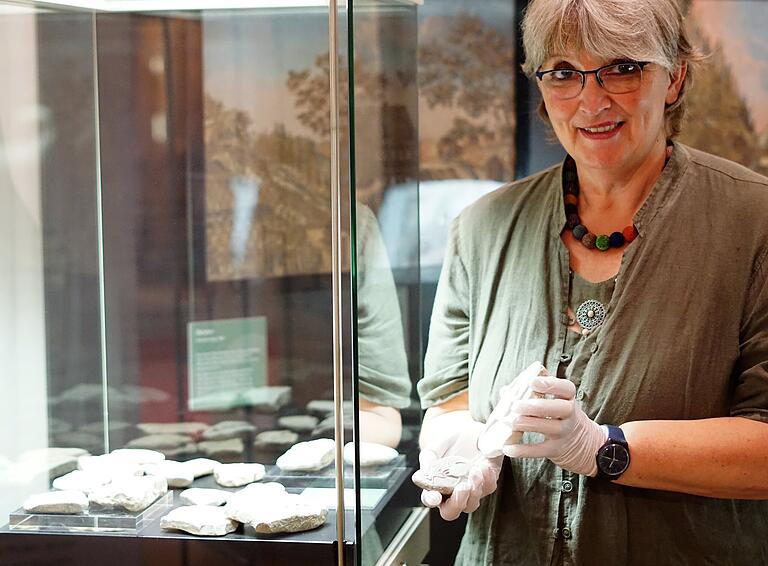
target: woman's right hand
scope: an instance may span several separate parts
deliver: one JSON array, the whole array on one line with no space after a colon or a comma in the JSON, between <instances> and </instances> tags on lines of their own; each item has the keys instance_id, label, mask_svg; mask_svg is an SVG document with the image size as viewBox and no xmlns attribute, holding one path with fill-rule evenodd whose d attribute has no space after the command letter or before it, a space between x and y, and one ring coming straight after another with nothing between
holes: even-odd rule
<instances>
[{"instance_id":1,"label":"woman's right hand","mask_svg":"<svg viewBox=\"0 0 768 566\"><path fill-rule=\"evenodd\" d=\"M437 507L442 518L449 521L458 518L462 512L469 513L477 509L482 499L496 490L503 457L487 458L482 455L477 446L478 437L485 428L484 424L473 420L468 410L453 410L429 416L425 420L420 441L422 448L419 459L421 470L425 470L437 459L452 456L460 456L469 462L469 469L466 477L460 480L449 496L443 496L440 492L424 489L420 498L426 507Z\"/></svg>"}]
</instances>

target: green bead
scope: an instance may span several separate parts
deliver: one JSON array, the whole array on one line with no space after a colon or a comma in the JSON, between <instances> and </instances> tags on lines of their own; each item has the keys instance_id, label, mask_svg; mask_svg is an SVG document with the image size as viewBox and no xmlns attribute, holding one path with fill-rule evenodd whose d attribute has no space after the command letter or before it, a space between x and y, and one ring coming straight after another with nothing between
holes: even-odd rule
<instances>
[{"instance_id":1,"label":"green bead","mask_svg":"<svg viewBox=\"0 0 768 566\"><path fill-rule=\"evenodd\" d=\"M607 251L610 247L610 240L609 236L603 234L598 236L595 243L596 248L602 251Z\"/></svg>"}]
</instances>

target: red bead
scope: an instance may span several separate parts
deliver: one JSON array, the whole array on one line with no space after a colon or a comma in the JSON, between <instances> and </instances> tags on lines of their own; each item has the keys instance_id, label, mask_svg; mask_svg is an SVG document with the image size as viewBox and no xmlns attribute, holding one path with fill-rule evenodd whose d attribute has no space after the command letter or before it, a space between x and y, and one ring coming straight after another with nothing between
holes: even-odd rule
<instances>
[{"instance_id":1,"label":"red bead","mask_svg":"<svg viewBox=\"0 0 768 566\"><path fill-rule=\"evenodd\" d=\"M632 225L623 229L622 234L626 242L629 243L633 241L637 237L638 233L635 227Z\"/></svg>"},{"instance_id":2,"label":"red bead","mask_svg":"<svg viewBox=\"0 0 768 566\"><path fill-rule=\"evenodd\" d=\"M569 204L578 205L578 197L573 194L566 194L564 198L564 203Z\"/></svg>"}]
</instances>

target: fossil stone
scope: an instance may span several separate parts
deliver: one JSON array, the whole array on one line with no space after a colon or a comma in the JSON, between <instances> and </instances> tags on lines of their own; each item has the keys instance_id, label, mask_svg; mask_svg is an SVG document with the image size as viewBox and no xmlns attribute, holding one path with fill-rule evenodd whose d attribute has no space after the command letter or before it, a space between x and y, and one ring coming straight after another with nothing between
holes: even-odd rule
<instances>
[{"instance_id":1,"label":"fossil stone","mask_svg":"<svg viewBox=\"0 0 768 566\"><path fill-rule=\"evenodd\" d=\"M104 507L111 508L122 508L132 512L143 511L162 495L166 493L168 488L165 478L158 476L142 476L116 480L111 483L96 489L89 496L90 503Z\"/></svg>"},{"instance_id":2,"label":"fossil stone","mask_svg":"<svg viewBox=\"0 0 768 566\"><path fill-rule=\"evenodd\" d=\"M140 431L147 435L164 434L176 434L192 436L196 436L209 428L208 424L197 422L161 423L140 423L137 427Z\"/></svg>"},{"instance_id":3,"label":"fossil stone","mask_svg":"<svg viewBox=\"0 0 768 566\"><path fill-rule=\"evenodd\" d=\"M237 523L227 517L222 508L205 505L194 505L192 506L184 506L176 508L161 518L160 527L165 530L181 530L194 535L203 536L223 536L237 529Z\"/></svg>"},{"instance_id":4,"label":"fossil stone","mask_svg":"<svg viewBox=\"0 0 768 566\"><path fill-rule=\"evenodd\" d=\"M79 491L88 494L97 488L107 484L111 482L114 475L105 470L97 470L89 471L75 470L53 480L52 485L54 489L65 491Z\"/></svg>"},{"instance_id":5,"label":"fossil stone","mask_svg":"<svg viewBox=\"0 0 768 566\"><path fill-rule=\"evenodd\" d=\"M292 389L290 386L263 386L249 389L243 392L238 395L237 404L240 406L249 406L253 411L263 413L275 413L290 402Z\"/></svg>"},{"instance_id":6,"label":"fossil stone","mask_svg":"<svg viewBox=\"0 0 768 566\"><path fill-rule=\"evenodd\" d=\"M103 395L103 386L99 384L88 384L82 383L64 391L58 396L49 398L49 404L53 405L57 405L61 403L74 402L88 402L86 401L101 399Z\"/></svg>"},{"instance_id":7,"label":"fossil stone","mask_svg":"<svg viewBox=\"0 0 768 566\"><path fill-rule=\"evenodd\" d=\"M261 480L264 476L266 472L264 465L257 463L233 463L229 464L220 464L214 468L214 476L217 483L224 487L238 487Z\"/></svg>"},{"instance_id":8,"label":"fossil stone","mask_svg":"<svg viewBox=\"0 0 768 566\"><path fill-rule=\"evenodd\" d=\"M306 408L307 412L323 418L330 414L334 412L335 405L333 400L313 400L307 403Z\"/></svg>"},{"instance_id":9,"label":"fossil stone","mask_svg":"<svg viewBox=\"0 0 768 566\"><path fill-rule=\"evenodd\" d=\"M412 477L413 482L420 488L428 490L436 491L444 495L450 495L458 483L462 480L466 478L470 470L470 462L465 458L458 456L448 456L433 461L430 465L415 472Z\"/></svg>"},{"instance_id":10,"label":"fossil stone","mask_svg":"<svg viewBox=\"0 0 768 566\"><path fill-rule=\"evenodd\" d=\"M310 415L292 415L288 416L280 417L277 422L277 425L282 428L291 430L298 433L308 433L314 430L320 420L318 418Z\"/></svg>"},{"instance_id":11,"label":"fossil stone","mask_svg":"<svg viewBox=\"0 0 768 566\"><path fill-rule=\"evenodd\" d=\"M87 451L81 448L65 448L56 447L52 448L46 448L29 450L21 454L17 462L17 467L26 470L26 474L30 477L41 475L46 475L50 478L55 478L77 469L77 464L79 456L88 455Z\"/></svg>"},{"instance_id":12,"label":"fossil stone","mask_svg":"<svg viewBox=\"0 0 768 566\"><path fill-rule=\"evenodd\" d=\"M288 494L277 500L277 504L265 504L253 516L249 522L257 533L271 534L278 533L289 533L305 531L317 528L325 523L327 512L326 508L311 500L295 494Z\"/></svg>"},{"instance_id":13,"label":"fossil stone","mask_svg":"<svg viewBox=\"0 0 768 566\"><path fill-rule=\"evenodd\" d=\"M170 449L185 445L190 442L190 437L186 435L176 434L152 434L134 439L125 444L127 448L137 448L161 451L164 449Z\"/></svg>"},{"instance_id":14,"label":"fossil stone","mask_svg":"<svg viewBox=\"0 0 768 566\"><path fill-rule=\"evenodd\" d=\"M334 461L335 441L325 438L296 444L278 458L276 463L283 471L314 471L324 468Z\"/></svg>"},{"instance_id":15,"label":"fossil stone","mask_svg":"<svg viewBox=\"0 0 768 566\"><path fill-rule=\"evenodd\" d=\"M237 496L243 496L252 497L257 496L263 498L273 498L287 493L285 488L280 482L266 482L262 483L251 483L234 493Z\"/></svg>"},{"instance_id":16,"label":"fossil stone","mask_svg":"<svg viewBox=\"0 0 768 566\"><path fill-rule=\"evenodd\" d=\"M195 478L193 468L185 463L170 460L166 460L159 463L148 465L143 468L146 474L161 477L167 481L168 487L175 488L187 487L192 484Z\"/></svg>"},{"instance_id":17,"label":"fossil stone","mask_svg":"<svg viewBox=\"0 0 768 566\"><path fill-rule=\"evenodd\" d=\"M202 434L202 438L206 441L217 441L243 437L252 434L256 431L256 427L249 422L245 421L222 421L205 430Z\"/></svg>"},{"instance_id":18,"label":"fossil stone","mask_svg":"<svg viewBox=\"0 0 768 566\"><path fill-rule=\"evenodd\" d=\"M183 462L185 466L189 467L192 471L194 478L197 478L212 474L215 467L221 463L217 461L205 458L197 458Z\"/></svg>"},{"instance_id":19,"label":"fossil stone","mask_svg":"<svg viewBox=\"0 0 768 566\"><path fill-rule=\"evenodd\" d=\"M107 431L111 433L123 432L133 428L133 424L123 421L109 421L105 427L104 421L97 421L88 423L78 428L78 430L84 432L97 435L101 437Z\"/></svg>"},{"instance_id":20,"label":"fossil stone","mask_svg":"<svg viewBox=\"0 0 768 566\"><path fill-rule=\"evenodd\" d=\"M89 504L87 496L82 491L70 490L64 491L54 491L32 495L25 500L23 504L24 510L30 513L73 514L81 513L88 508Z\"/></svg>"},{"instance_id":21,"label":"fossil stone","mask_svg":"<svg viewBox=\"0 0 768 566\"><path fill-rule=\"evenodd\" d=\"M142 448L159 452L167 458L176 458L197 452L197 446L188 435L180 434L150 434L132 440L125 445L129 448Z\"/></svg>"},{"instance_id":22,"label":"fossil stone","mask_svg":"<svg viewBox=\"0 0 768 566\"><path fill-rule=\"evenodd\" d=\"M88 452L99 452L104 450L104 439L102 434L95 434L76 430L72 431L53 435L53 441L57 446L66 447L77 447L85 450Z\"/></svg>"},{"instance_id":23,"label":"fossil stone","mask_svg":"<svg viewBox=\"0 0 768 566\"><path fill-rule=\"evenodd\" d=\"M394 449L382 444L366 442L361 442L359 448L360 456L360 460L358 464L361 467L370 467L387 464L395 459L400 454ZM351 465L355 465L354 443L350 442L345 445L344 450L344 459L347 464Z\"/></svg>"},{"instance_id":24,"label":"fossil stone","mask_svg":"<svg viewBox=\"0 0 768 566\"><path fill-rule=\"evenodd\" d=\"M229 440L217 441L205 441L198 443L198 448L200 452L206 456L216 459L224 459L234 457L241 457L244 452L244 444L242 438L234 438Z\"/></svg>"},{"instance_id":25,"label":"fossil stone","mask_svg":"<svg viewBox=\"0 0 768 566\"><path fill-rule=\"evenodd\" d=\"M263 507L268 506L278 506L281 499L288 495L283 485L276 482L269 482L265 483L253 483L248 485L240 491L230 495L225 508L228 517L242 523L250 523Z\"/></svg>"},{"instance_id":26,"label":"fossil stone","mask_svg":"<svg viewBox=\"0 0 768 566\"><path fill-rule=\"evenodd\" d=\"M144 474L142 465L132 462L108 454L106 455L93 456L89 455L82 456L77 459L77 468L82 471L99 473L107 475L113 478L131 476L139 476Z\"/></svg>"},{"instance_id":27,"label":"fossil stone","mask_svg":"<svg viewBox=\"0 0 768 566\"><path fill-rule=\"evenodd\" d=\"M330 415L318 423L318 424L312 432L312 437L317 438L322 438L335 435L335 415ZM346 432L352 431L353 423L353 416L350 412L344 414L343 421L343 426Z\"/></svg>"},{"instance_id":28,"label":"fossil stone","mask_svg":"<svg viewBox=\"0 0 768 566\"><path fill-rule=\"evenodd\" d=\"M126 449L117 449L110 452L110 457L128 464L138 464L136 465L153 464L158 463L166 459L162 453L153 450L145 449L138 449L128 448Z\"/></svg>"},{"instance_id":29,"label":"fossil stone","mask_svg":"<svg viewBox=\"0 0 768 566\"><path fill-rule=\"evenodd\" d=\"M168 448L158 449L158 451L164 454L168 459L179 459L193 455L198 452L197 444L193 442L188 443L174 448Z\"/></svg>"},{"instance_id":30,"label":"fossil stone","mask_svg":"<svg viewBox=\"0 0 768 566\"><path fill-rule=\"evenodd\" d=\"M122 401L127 404L133 404L143 406L152 403L163 403L170 400L170 394L160 389L146 386L132 385L124 385L117 400ZM109 401L112 402L111 396Z\"/></svg>"},{"instance_id":31,"label":"fossil stone","mask_svg":"<svg viewBox=\"0 0 768 566\"><path fill-rule=\"evenodd\" d=\"M180 501L186 505L199 505L220 506L227 503L232 494L223 490L204 488L192 488L182 491L179 495Z\"/></svg>"},{"instance_id":32,"label":"fossil stone","mask_svg":"<svg viewBox=\"0 0 768 566\"><path fill-rule=\"evenodd\" d=\"M285 451L298 441L298 433L288 430L273 430L259 433L255 438L253 445L254 449L258 450L273 451Z\"/></svg>"},{"instance_id":33,"label":"fossil stone","mask_svg":"<svg viewBox=\"0 0 768 566\"><path fill-rule=\"evenodd\" d=\"M313 400L306 404L306 411L311 414L324 418L334 413L335 409L335 404L333 400ZM342 405L344 413L351 413L353 409L353 405L351 401L344 401Z\"/></svg>"}]
</instances>

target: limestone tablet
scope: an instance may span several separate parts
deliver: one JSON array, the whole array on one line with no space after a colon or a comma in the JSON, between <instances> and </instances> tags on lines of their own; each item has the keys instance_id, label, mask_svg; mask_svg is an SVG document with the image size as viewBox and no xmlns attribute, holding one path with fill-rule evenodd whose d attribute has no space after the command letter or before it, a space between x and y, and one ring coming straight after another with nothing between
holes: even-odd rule
<instances>
[{"instance_id":1,"label":"limestone tablet","mask_svg":"<svg viewBox=\"0 0 768 566\"><path fill-rule=\"evenodd\" d=\"M23 504L24 510L30 513L63 514L75 514L80 513L87 509L89 505L88 499L84 493L80 491L70 490L65 491L55 491L32 495L25 500Z\"/></svg>"},{"instance_id":2,"label":"limestone tablet","mask_svg":"<svg viewBox=\"0 0 768 566\"><path fill-rule=\"evenodd\" d=\"M233 463L231 464L220 464L214 468L214 476L217 483L222 486L227 487L238 487L261 480L264 476L266 472L265 466L258 463Z\"/></svg>"},{"instance_id":3,"label":"limestone tablet","mask_svg":"<svg viewBox=\"0 0 768 566\"><path fill-rule=\"evenodd\" d=\"M222 508L203 505L196 506L185 506L176 508L161 518L160 525L163 530L181 530L197 536L223 536L236 530L238 525L235 521L229 519Z\"/></svg>"},{"instance_id":4,"label":"limestone tablet","mask_svg":"<svg viewBox=\"0 0 768 566\"><path fill-rule=\"evenodd\" d=\"M281 456L276 461L277 466L286 471L316 471L324 468L334 461L335 441L327 438L297 443Z\"/></svg>"},{"instance_id":5,"label":"limestone tablet","mask_svg":"<svg viewBox=\"0 0 768 566\"><path fill-rule=\"evenodd\" d=\"M425 468L417 470L412 477L413 482L419 487L426 490L436 491L444 495L450 495L459 482L467 478L470 470L470 463L467 459L460 456L448 456L434 461Z\"/></svg>"}]
</instances>

